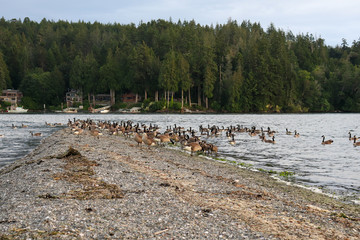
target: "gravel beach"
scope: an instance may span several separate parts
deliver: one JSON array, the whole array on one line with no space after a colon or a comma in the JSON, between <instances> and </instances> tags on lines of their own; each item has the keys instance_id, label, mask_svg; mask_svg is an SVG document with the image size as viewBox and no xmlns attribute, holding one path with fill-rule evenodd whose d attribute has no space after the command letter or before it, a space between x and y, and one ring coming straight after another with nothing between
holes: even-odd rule
<instances>
[{"instance_id":1,"label":"gravel beach","mask_svg":"<svg viewBox=\"0 0 360 240\"><path fill-rule=\"evenodd\" d=\"M87 129L80 135L74 135L70 128L60 130L42 140L42 144L29 155L0 170L0 239L360 239L360 206L343 202L302 188L285 184L272 178L267 174L240 168L236 166L200 156L193 156L174 147L138 145L133 137L127 138L123 136L111 135L105 132L100 136L93 136Z\"/></svg>"}]
</instances>

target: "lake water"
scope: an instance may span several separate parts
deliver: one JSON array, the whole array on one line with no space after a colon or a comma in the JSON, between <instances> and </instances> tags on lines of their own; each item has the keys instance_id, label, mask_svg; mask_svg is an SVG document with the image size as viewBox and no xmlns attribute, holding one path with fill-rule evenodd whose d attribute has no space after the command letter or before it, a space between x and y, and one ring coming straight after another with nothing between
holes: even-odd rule
<instances>
[{"instance_id":1,"label":"lake water","mask_svg":"<svg viewBox=\"0 0 360 240\"><path fill-rule=\"evenodd\" d=\"M252 137L245 133L235 133L236 145L230 145L224 133L220 137L206 138L206 142L211 142L219 146L219 157L251 166L252 169L260 169L280 172L287 171L296 173L289 180L305 186L316 187L338 195L345 196L350 200L360 201L360 147L354 147L353 142L348 139L348 132L360 136L359 122L360 114L225 114L213 114L209 115L199 114L187 115L183 114L55 114L0 114L0 135L4 135L0 140L0 168L9 163L24 156L33 150L40 143L41 139L49 135L62 127L49 127L44 122L66 124L69 118L88 119L113 121L130 120L135 123L156 124L164 131L167 126L182 126L186 129L191 127L198 131L201 124L205 127L214 125L221 127L241 125L245 127L268 128L277 131L275 135L276 144L263 143L258 136ZM330 145L321 145L322 135L326 135L326 139L333 139L334 143ZM286 127L291 131L297 130L300 134L299 138L286 134ZM32 137L29 131L42 132L42 137ZM29 126L26 128L21 128L22 123ZM12 125L18 126L13 130Z\"/></svg>"}]
</instances>

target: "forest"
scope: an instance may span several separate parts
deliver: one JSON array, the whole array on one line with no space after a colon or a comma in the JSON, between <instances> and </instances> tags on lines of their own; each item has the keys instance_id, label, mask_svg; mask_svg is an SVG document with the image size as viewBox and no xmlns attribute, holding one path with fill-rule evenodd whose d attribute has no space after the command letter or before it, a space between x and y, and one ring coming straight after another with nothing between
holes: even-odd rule
<instances>
[{"instance_id":1,"label":"forest","mask_svg":"<svg viewBox=\"0 0 360 240\"><path fill-rule=\"evenodd\" d=\"M55 108L64 102L65 93L70 89L77 89L82 91L85 102L94 94L108 93L116 97L116 105L120 100L119 96L124 93L133 93L139 95L144 102L154 102L152 110L173 106L175 102L179 104L205 110L210 109L217 112L232 112L236 113L263 112L360 112L360 38L349 45L345 39L336 46L325 46L325 39L316 38L310 33L294 35L291 31L286 32L277 28L272 24L265 29L258 23L252 23L248 21L238 22L230 19L227 23L208 26L204 26L192 21L153 20L146 23L132 24L102 23L55 21L44 19L40 22L33 21L28 18L7 20L1 17L0 22L0 89L20 89L24 95L22 101L24 106L31 109L42 109L44 105Z\"/></svg>"}]
</instances>

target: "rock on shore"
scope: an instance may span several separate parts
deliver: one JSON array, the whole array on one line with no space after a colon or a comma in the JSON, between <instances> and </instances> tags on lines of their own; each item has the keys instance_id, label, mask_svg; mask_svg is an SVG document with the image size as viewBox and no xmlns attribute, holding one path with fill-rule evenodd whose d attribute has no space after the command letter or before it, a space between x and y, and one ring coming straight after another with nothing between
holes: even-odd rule
<instances>
[{"instance_id":1,"label":"rock on shore","mask_svg":"<svg viewBox=\"0 0 360 240\"><path fill-rule=\"evenodd\" d=\"M286 185L275 180L266 175L198 156L193 156L175 149L157 146L153 147L139 145L131 138L106 134L95 137L85 132L80 135L73 135L69 129L63 129L46 138L40 146L26 157L0 170L0 239L187 239L360 239L360 205L346 204L323 195L314 193L305 189Z\"/></svg>"}]
</instances>

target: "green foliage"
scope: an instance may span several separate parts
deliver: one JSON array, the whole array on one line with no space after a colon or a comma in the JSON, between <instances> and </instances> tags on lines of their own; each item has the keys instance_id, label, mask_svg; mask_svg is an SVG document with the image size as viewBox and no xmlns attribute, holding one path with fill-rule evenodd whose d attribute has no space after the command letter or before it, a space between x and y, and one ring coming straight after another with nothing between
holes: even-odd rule
<instances>
[{"instance_id":1,"label":"green foliage","mask_svg":"<svg viewBox=\"0 0 360 240\"><path fill-rule=\"evenodd\" d=\"M267 173L270 174L277 174L277 171L271 170L267 170L260 168L256 169L259 170L261 172Z\"/></svg>"},{"instance_id":2,"label":"green foliage","mask_svg":"<svg viewBox=\"0 0 360 240\"><path fill-rule=\"evenodd\" d=\"M140 102L136 103L133 103L128 105L128 108L139 107L143 106L142 105L142 103Z\"/></svg>"},{"instance_id":3,"label":"green foliage","mask_svg":"<svg viewBox=\"0 0 360 240\"><path fill-rule=\"evenodd\" d=\"M128 104L123 102L118 102L111 107L112 109L113 110L124 109L128 108Z\"/></svg>"},{"instance_id":4,"label":"green foliage","mask_svg":"<svg viewBox=\"0 0 360 240\"><path fill-rule=\"evenodd\" d=\"M170 104L169 109L171 110L180 111L181 109L181 103L179 102L175 102L173 100Z\"/></svg>"},{"instance_id":5,"label":"green foliage","mask_svg":"<svg viewBox=\"0 0 360 240\"><path fill-rule=\"evenodd\" d=\"M279 173L278 173L280 177L288 178L296 174L293 172L284 171Z\"/></svg>"},{"instance_id":6,"label":"green foliage","mask_svg":"<svg viewBox=\"0 0 360 240\"><path fill-rule=\"evenodd\" d=\"M210 103L210 107L218 111L237 112L324 112L336 110L350 112L360 112L360 41L354 41L351 46L344 41L336 47L326 46L323 39L307 34L294 35L290 32L286 33L272 24L265 30L257 23L229 21L215 26L202 26L192 21L179 22L175 23L163 20L153 20L147 23L123 25L78 22L50 21L45 19L39 23L34 22L27 18L23 21L2 19L0 27L0 89L10 88L21 89L34 109L44 104L56 106L63 102L66 89L73 88L82 91L84 95L101 93L116 92L117 96L126 92L132 92L155 99L155 92L167 92L166 101L174 94L175 99L197 100L198 104ZM161 103L147 104L154 111L162 109ZM167 107L179 109L175 103Z\"/></svg>"},{"instance_id":7,"label":"green foliage","mask_svg":"<svg viewBox=\"0 0 360 240\"><path fill-rule=\"evenodd\" d=\"M45 72L41 69L36 69L32 72L27 74L21 84L20 89L23 92L24 96L30 97L34 101L36 106L43 106L43 104L52 105L57 105L61 102L63 93L63 89L64 89L62 81L61 73L55 73ZM39 110L39 107L34 108Z\"/></svg>"},{"instance_id":8,"label":"green foliage","mask_svg":"<svg viewBox=\"0 0 360 240\"><path fill-rule=\"evenodd\" d=\"M25 95L22 99L22 103L24 108L26 109L37 110L43 110L43 106L35 101L33 98L26 96Z\"/></svg>"},{"instance_id":9,"label":"green foliage","mask_svg":"<svg viewBox=\"0 0 360 240\"><path fill-rule=\"evenodd\" d=\"M166 105L165 101L159 101L157 102L152 102L149 106L149 111L151 112L155 112L159 110L163 110L164 109Z\"/></svg>"},{"instance_id":10,"label":"green foliage","mask_svg":"<svg viewBox=\"0 0 360 240\"><path fill-rule=\"evenodd\" d=\"M7 108L11 106L11 103L5 101L4 103L4 101L0 101L0 109L3 111L7 110Z\"/></svg>"},{"instance_id":11,"label":"green foliage","mask_svg":"<svg viewBox=\"0 0 360 240\"><path fill-rule=\"evenodd\" d=\"M142 104L142 108L145 109L149 106L152 101L149 97L148 99L144 100Z\"/></svg>"},{"instance_id":12,"label":"green foliage","mask_svg":"<svg viewBox=\"0 0 360 240\"><path fill-rule=\"evenodd\" d=\"M3 58L1 51L0 52L0 90L5 89L8 87L12 86L11 85L9 72L6 64Z\"/></svg>"},{"instance_id":13,"label":"green foliage","mask_svg":"<svg viewBox=\"0 0 360 240\"><path fill-rule=\"evenodd\" d=\"M214 111L220 112L222 109L221 105L216 101L215 101L211 103L211 109L216 110Z\"/></svg>"}]
</instances>

